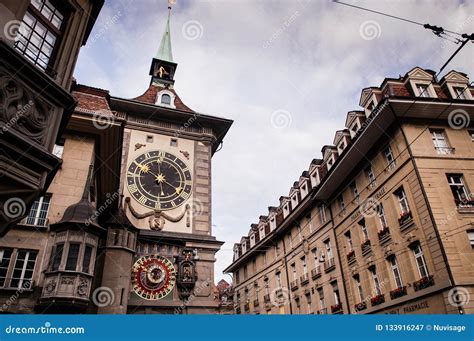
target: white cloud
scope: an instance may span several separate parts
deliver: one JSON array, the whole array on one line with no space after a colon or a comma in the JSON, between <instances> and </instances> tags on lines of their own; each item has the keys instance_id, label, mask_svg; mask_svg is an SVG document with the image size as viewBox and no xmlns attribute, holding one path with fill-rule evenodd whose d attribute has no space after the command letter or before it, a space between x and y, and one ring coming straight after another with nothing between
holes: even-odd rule
<instances>
[{"instance_id":1,"label":"white cloud","mask_svg":"<svg viewBox=\"0 0 474 341\"><path fill-rule=\"evenodd\" d=\"M213 216L214 232L218 239L226 241L216 263L216 279L232 259L232 245L248 232L250 225L267 212L267 206L276 205L280 195L287 195L290 187L313 158L321 158L320 147L332 142L335 131L343 127L347 111L356 109L361 89L368 86L377 86L386 77L397 77L417 65L437 70L458 46L437 37L422 27L350 8L330 2L304 0L292 2L280 0L268 1L215 0L185 2L179 0L172 13L172 32L173 54L178 66L176 77L176 89L185 103L197 111L232 118L235 122L224 142L224 149L215 155L213 163ZM166 17L166 7L152 0L143 1L123 0L106 3L93 33L105 25L108 18L121 14L117 23L107 28L100 38L80 53L76 76L81 83L108 88L114 96L136 97L146 89L149 81L148 71L151 59L156 53ZM350 1L352 3L454 30L470 33L474 31L474 2L435 2L427 1ZM472 60L472 44L468 44L447 68L465 72L474 78L474 66ZM196 20L203 26L202 37L188 41L182 34L182 25L189 20ZM291 115L291 126L277 130L271 125L270 116L276 110L287 110ZM360 35L360 26L367 21L375 21L380 28L376 39L366 40Z\"/></svg>"}]
</instances>

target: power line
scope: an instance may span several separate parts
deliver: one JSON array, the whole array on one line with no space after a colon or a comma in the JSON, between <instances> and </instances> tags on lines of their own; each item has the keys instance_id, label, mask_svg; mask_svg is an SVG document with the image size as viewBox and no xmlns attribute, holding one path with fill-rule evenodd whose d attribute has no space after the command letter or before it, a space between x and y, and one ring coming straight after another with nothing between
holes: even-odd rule
<instances>
[{"instance_id":1,"label":"power line","mask_svg":"<svg viewBox=\"0 0 474 341\"><path fill-rule=\"evenodd\" d=\"M469 35L456 32L444 29L444 28L428 24L424 24L419 22L408 19L382 12L350 4L342 2L337 0L333 0L333 2L350 7L369 12L388 17L413 24L424 27L426 29L431 30L434 34L438 36L446 32L458 35L464 38L469 38L470 40L474 39L474 34Z\"/></svg>"}]
</instances>

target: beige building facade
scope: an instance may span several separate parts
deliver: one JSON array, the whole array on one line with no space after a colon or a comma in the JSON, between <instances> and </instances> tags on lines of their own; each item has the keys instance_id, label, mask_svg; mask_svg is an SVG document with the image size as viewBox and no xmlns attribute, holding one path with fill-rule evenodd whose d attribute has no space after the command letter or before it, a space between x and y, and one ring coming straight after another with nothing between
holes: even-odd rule
<instances>
[{"instance_id":1,"label":"beige building facade","mask_svg":"<svg viewBox=\"0 0 474 341\"><path fill-rule=\"evenodd\" d=\"M474 185L474 131L471 124L474 114L473 90L466 75L455 71L448 72L440 81L436 79L433 72L416 67L402 77L395 79L387 78L380 86L363 89L359 104L363 109L348 113L344 129L337 131L333 143L322 148L322 158L314 160L292 187L287 197L281 197L279 207L269 207L269 213L252 226L247 236L234 246L234 262L224 271L234 273L235 313L258 314L350 314L383 313L391 314L474 313L474 276L474 203L471 189Z\"/></svg>"}]
</instances>

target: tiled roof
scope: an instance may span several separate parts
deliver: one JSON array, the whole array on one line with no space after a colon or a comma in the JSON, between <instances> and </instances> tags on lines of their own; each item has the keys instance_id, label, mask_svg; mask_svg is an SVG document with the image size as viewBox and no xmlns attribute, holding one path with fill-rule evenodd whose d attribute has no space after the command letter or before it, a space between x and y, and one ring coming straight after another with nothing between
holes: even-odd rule
<instances>
[{"instance_id":1,"label":"tiled roof","mask_svg":"<svg viewBox=\"0 0 474 341\"><path fill-rule=\"evenodd\" d=\"M151 104L155 104L157 95L157 93L164 89L153 85L150 85L148 89L140 96L136 97L134 100L145 103ZM180 110L194 113L194 110L190 109L189 107L185 105L177 94L174 89L170 88L165 89L171 92L175 95L175 102L174 104L176 108Z\"/></svg>"},{"instance_id":2,"label":"tiled roof","mask_svg":"<svg viewBox=\"0 0 474 341\"><path fill-rule=\"evenodd\" d=\"M106 114L113 115L108 102L109 94L107 90L100 89L78 84L73 86L72 93L73 96L78 102L76 110L80 111L91 112L99 112L102 114Z\"/></svg>"}]
</instances>

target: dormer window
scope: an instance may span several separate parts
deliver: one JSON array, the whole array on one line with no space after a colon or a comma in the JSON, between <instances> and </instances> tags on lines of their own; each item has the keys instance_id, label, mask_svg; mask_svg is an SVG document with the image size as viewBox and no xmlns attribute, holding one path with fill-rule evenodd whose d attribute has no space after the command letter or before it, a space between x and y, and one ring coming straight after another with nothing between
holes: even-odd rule
<instances>
[{"instance_id":1,"label":"dormer window","mask_svg":"<svg viewBox=\"0 0 474 341\"><path fill-rule=\"evenodd\" d=\"M305 182L300 188L302 198L306 197L306 196L308 193L307 183Z\"/></svg>"},{"instance_id":2,"label":"dormer window","mask_svg":"<svg viewBox=\"0 0 474 341\"><path fill-rule=\"evenodd\" d=\"M292 198L292 207L295 208L296 208L296 207L298 204L298 196L296 193Z\"/></svg>"},{"instance_id":3,"label":"dormer window","mask_svg":"<svg viewBox=\"0 0 474 341\"><path fill-rule=\"evenodd\" d=\"M455 95L455 99L461 99L465 100L468 99L466 95L467 88L459 87L453 87L454 93Z\"/></svg>"},{"instance_id":4,"label":"dormer window","mask_svg":"<svg viewBox=\"0 0 474 341\"><path fill-rule=\"evenodd\" d=\"M276 218L274 217L273 216L270 220L270 226L271 230L274 230L276 227Z\"/></svg>"},{"instance_id":5,"label":"dormer window","mask_svg":"<svg viewBox=\"0 0 474 341\"><path fill-rule=\"evenodd\" d=\"M334 162L334 159L332 154L331 156L327 162L327 166L328 170L333 166Z\"/></svg>"},{"instance_id":6,"label":"dormer window","mask_svg":"<svg viewBox=\"0 0 474 341\"><path fill-rule=\"evenodd\" d=\"M160 106L175 108L174 101L175 103L175 96L171 91L167 90L161 90L157 95L156 104Z\"/></svg>"},{"instance_id":7,"label":"dormer window","mask_svg":"<svg viewBox=\"0 0 474 341\"><path fill-rule=\"evenodd\" d=\"M319 180L319 174L317 168L310 176L311 181L311 185L314 187L318 185L319 185L320 181Z\"/></svg>"},{"instance_id":8,"label":"dormer window","mask_svg":"<svg viewBox=\"0 0 474 341\"><path fill-rule=\"evenodd\" d=\"M161 104L168 105L172 104L171 103L171 96L167 94L163 94L161 97Z\"/></svg>"},{"instance_id":9,"label":"dormer window","mask_svg":"<svg viewBox=\"0 0 474 341\"><path fill-rule=\"evenodd\" d=\"M356 120L353 125L352 125L350 129L351 131L351 137L354 137L357 133L360 128L359 122Z\"/></svg>"},{"instance_id":10,"label":"dormer window","mask_svg":"<svg viewBox=\"0 0 474 341\"><path fill-rule=\"evenodd\" d=\"M418 92L418 97L430 97L428 88L428 84L416 84L416 88Z\"/></svg>"},{"instance_id":11,"label":"dormer window","mask_svg":"<svg viewBox=\"0 0 474 341\"><path fill-rule=\"evenodd\" d=\"M342 153L344 150L346 146L344 138L339 144L338 146L338 150L339 154L343 154Z\"/></svg>"},{"instance_id":12,"label":"dormer window","mask_svg":"<svg viewBox=\"0 0 474 341\"><path fill-rule=\"evenodd\" d=\"M250 237L250 247L253 247L255 244L255 234L252 234Z\"/></svg>"},{"instance_id":13,"label":"dormer window","mask_svg":"<svg viewBox=\"0 0 474 341\"><path fill-rule=\"evenodd\" d=\"M260 240L264 239L265 235L265 226L261 226L259 229L259 234Z\"/></svg>"},{"instance_id":14,"label":"dormer window","mask_svg":"<svg viewBox=\"0 0 474 341\"><path fill-rule=\"evenodd\" d=\"M289 203L285 204L283 208L284 216L284 217L288 216L289 212L290 214L289 204L287 204Z\"/></svg>"}]
</instances>

